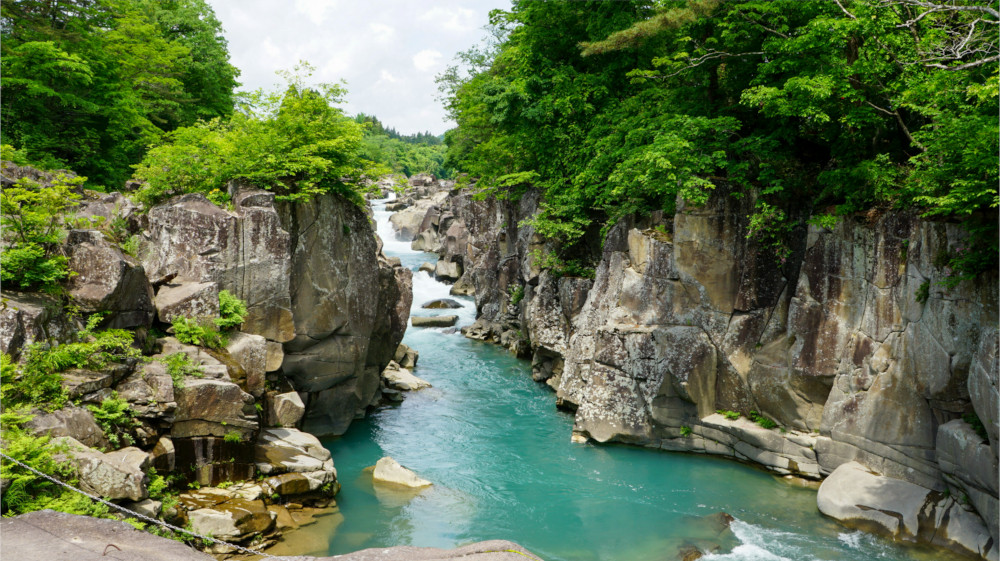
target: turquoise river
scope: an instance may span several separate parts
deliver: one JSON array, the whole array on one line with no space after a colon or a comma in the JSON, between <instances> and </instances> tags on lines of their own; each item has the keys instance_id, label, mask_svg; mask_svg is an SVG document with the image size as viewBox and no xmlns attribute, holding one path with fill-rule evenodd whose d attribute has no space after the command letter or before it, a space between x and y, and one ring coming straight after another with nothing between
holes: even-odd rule
<instances>
[{"instance_id":1,"label":"turquoise river","mask_svg":"<svg viewBox=\"0 0 1000 561\"><path fill-rule=\"evenodd\" d=\"M323 441L333 454L342 489L336 500L340 510L292 533L269 554L335 555L365 548L410 545L447 548L488 539L510 539L549 561L672 561L685 543L718 550L702 559L754 561L859 560L923 560L951 558L945 554L907 548L837 525L816 511L816 490L799 487L752 467L724 459L622 446L571 443L572 415L556 410L552 390L530 380L530 365L498 347L466 339L454 330L409 328L403 341L421 353L414 373L434 387L409 394L401 405L382 409L353 424L346 435ZM387 454L435 485L421 493L401 493L373 486L366 468ZM394 241L382 200L374 201L375 215L386 251L413 269L435 256L410 250L408 242ZM432 298L448 297L448 287L421 273L414 272L414 315L432 315L419 306ZM709 517L722 511L736 517L729 532L720 533ZM464 298L459 325L471 324L476 313L473 301Z\"/></svg>"}]
</instances>

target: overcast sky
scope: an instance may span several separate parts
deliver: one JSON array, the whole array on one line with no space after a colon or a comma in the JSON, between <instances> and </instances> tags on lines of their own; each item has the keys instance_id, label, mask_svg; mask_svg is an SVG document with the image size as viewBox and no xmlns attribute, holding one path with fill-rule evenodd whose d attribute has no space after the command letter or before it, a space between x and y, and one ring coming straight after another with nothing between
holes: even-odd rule
<instances>
[{"instance_id":1,"label":"overcast sky","mask_svg":"<svg viewBox=\"0 0 1000 561\"><path fill-rule=\"evenodd\" d=\"M428 131L439 135L455 124L446 121L433 78L451 64L455 54L481 41L490 9L511 7L507 0L208 0L221 23L228 41L231 61L241 72L240 80L244 89L271 88L282 81L274 72L283 69L289 70L301 59L316 67L313 82L347 81L348 96L344 110L350 114L361 112L375 115L385 124L404 134Z\"/></svg>"}]
</instances>

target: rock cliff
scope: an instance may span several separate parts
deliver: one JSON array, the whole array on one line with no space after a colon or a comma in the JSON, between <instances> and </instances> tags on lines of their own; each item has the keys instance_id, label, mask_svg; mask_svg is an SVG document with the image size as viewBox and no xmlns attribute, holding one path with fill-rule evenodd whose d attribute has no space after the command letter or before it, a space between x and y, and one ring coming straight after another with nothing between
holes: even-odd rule
<instances>
[{"instance_id":1,"label":"rock cliff","mask_svg":"<svg viewBox=\"0 0 1000 561\"><path fill-rule=\"evenodd\" d=\"M723 455L760 465L774 472L820 480L851 461L883 476L960 498L961 508L976 512L986 521L971 532L966 522L958 548L991 559L997 555L998 501L998 281L994 272L946 289L942 256L962 249L967 239L960 225L926 220L900 211L844 217L832 230L813 226L794 231L791 256L781 262L747 233L752 200L731 198L722 185L704 207L679 204L675 216L630 217L613 226L605 239L593 279L559 276L541 268L537 257L552 249L522 221L538 212L538 198L532 191L517 201L476 200L466 191L457 191L428 209L413 244L438 250L444 261L462 265L455 289L474 291L480 318L465 335L498 343L532 359L533 377L556 389L557 404L575 411L574 438L624 442L665 449ZM940 546L947 538L946 520L937 538ZM982 436L971 427L981 420ZM988 540L968 538L977 532Z\"/></svg>"},{"instance_id":2,"label":"rock cliff","mask_svg":"<svg viewBox=\"0 0 1000 561\"><path fill-rule=\"evenodd\" d=\"M411 272L381 255L373 229L365 213L355 205L332 195L319 196L310 202L290 203L276 202L272 192L242 188L234 193L232 212L218 207L199 194L180 196L149 210L143 263L152 279L169 277L174 284L214 283L218 290L227 290L246 302L249 314L241 330L266 338L268 372L280 369L296 391L303 393L307 410L302 429L318 434L342 434L354 418L378 398L379 374L392 358L406 328L411 297Z\"/></svg>"}]
</instances>

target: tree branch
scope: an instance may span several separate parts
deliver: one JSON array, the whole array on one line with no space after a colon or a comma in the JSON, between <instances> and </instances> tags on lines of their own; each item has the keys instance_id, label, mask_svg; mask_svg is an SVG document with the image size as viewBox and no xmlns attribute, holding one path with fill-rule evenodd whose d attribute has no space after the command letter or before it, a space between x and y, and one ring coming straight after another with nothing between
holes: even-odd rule
<instances>
[{"instance_id":1,"label":"tree branch","mask_svg":"<svg viewBox=\"0 0 1000 561\"><path fill-rule=\"evenodd\" d=\"M994 55L994 56L964 64L957 66L950 66L938 63L924 64L925 67L942 69L949 71L958 71L976 67L1000 60L1000 55Z\"/></svg>"}]
</instances>

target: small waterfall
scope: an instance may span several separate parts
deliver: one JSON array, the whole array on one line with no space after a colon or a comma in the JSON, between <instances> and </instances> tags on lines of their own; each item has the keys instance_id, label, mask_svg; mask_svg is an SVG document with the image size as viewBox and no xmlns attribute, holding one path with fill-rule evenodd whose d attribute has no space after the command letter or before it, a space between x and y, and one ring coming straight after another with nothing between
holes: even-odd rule
<instances>
[{"instance_id":1,"label":"small waterfall","mask_svg":"<svg viewBox=\"0 0 1000 561\"><path fill-rule=\"evenodd\" d=\"M423 316L458 315L459 319L456 328L475 322L476 312L474 300L465 296L454 296L450 294L451 285L439 281L426 272L417 270L423 262L435 263L438 258L437 254L411 250L411 242L399 239L389 219L393 213L385 209L386 204L396 199L395 193L390 192L387 199L374 199L370 201L376 223L376 230L383 243L383 251L388 256L400 258L403 265L409 267L413 272L413 304L411 310L411 315ZM429 301L444 298L455 300L461 304L462 308L452 309L422 309L422 305ZM444 331L439 328L413 328L408 329L431 329L435 331Z\"/></svg>"}]
</instances>

